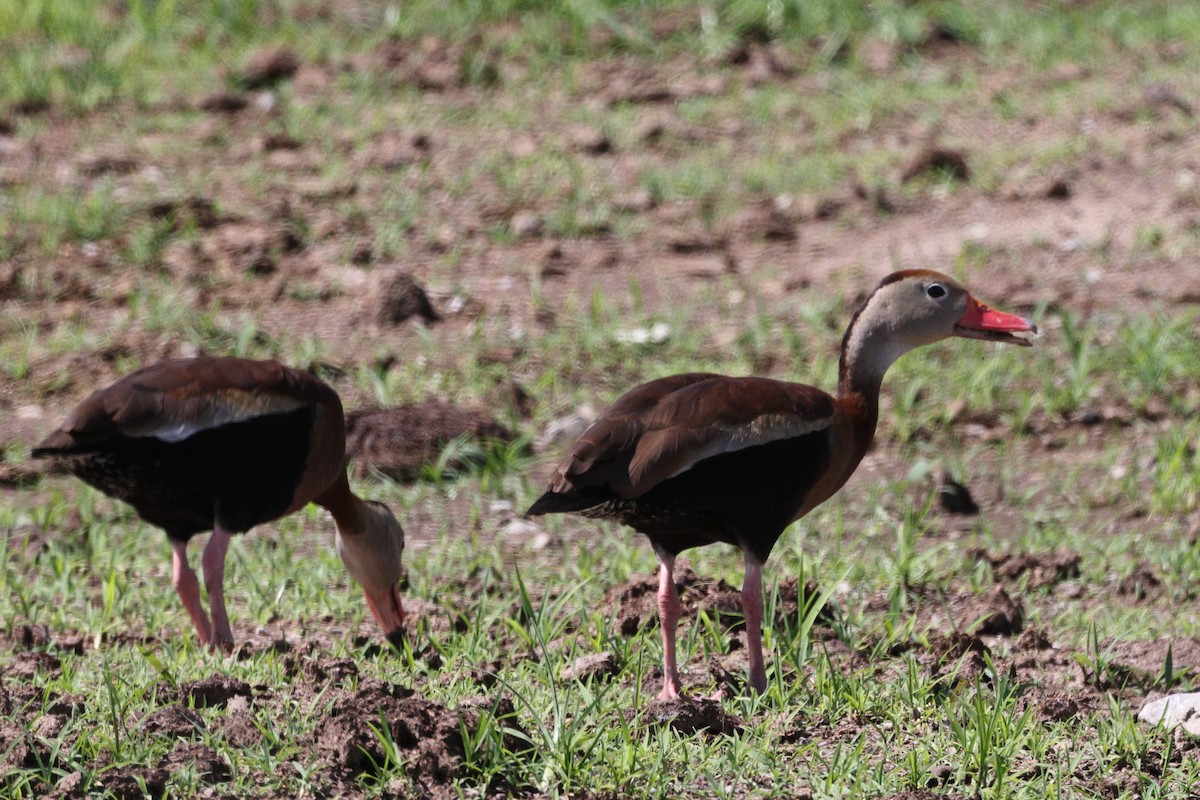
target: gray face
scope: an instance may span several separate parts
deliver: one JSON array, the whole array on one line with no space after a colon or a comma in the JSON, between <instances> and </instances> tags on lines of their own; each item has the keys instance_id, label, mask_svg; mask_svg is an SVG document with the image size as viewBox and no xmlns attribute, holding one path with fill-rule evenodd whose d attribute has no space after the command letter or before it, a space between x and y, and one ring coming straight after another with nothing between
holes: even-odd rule
<instances>
[{"instance_id":1,"label":"gray face","mask_svg":"<svg viewBox=\"0 0 1200 800\"><path fill-rule=\"evenodd\" d=\"M968 294L964 288L949 278L932 273L918 273L882 286L871 299L859 324L888 338L899 350L904 351L956 335L955 326L968 307Z\"/></svg>"},{"instance_id":2,"label":"gray face","mask_svg":"<svg viewBox=\"0 0 1200 800\"><path fill-rule=\"evenodd\" d=\"M383 591L394 585L401 577L401 565L404 546L404 530L390 510L381 503L369 502L364 505L363 529L355 533L338 532L337 547L340 556L351 574L364 589L371 591Z\"/></svg>"},{"instance_id":3,"label":"gray face","mask_svg":"<svg viewBox=\"0 0 1200 800\"><path fill-rule=\"evenodd\" d=\"M907 348L917 347L950 337L961 337L1029 346L1030 342L1022 334L1036 333L1036 327L1028 321L1014 315L995 311L975 300L963 286L946 276L931 272L915 272L900 280L882 287L876 299L880 300L879 311L884 315L892 336Z\"/></svg>"}]
</instances>

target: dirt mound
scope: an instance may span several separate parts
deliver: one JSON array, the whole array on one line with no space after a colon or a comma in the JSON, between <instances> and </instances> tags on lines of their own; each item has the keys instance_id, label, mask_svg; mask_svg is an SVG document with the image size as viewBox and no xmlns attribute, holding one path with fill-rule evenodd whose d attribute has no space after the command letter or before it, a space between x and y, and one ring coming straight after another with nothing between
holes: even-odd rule
<instances>
[{"instance_id":1,"label":"dirt mound","mask_svg":"<svg viewBox=\"0 0 1200 800\"><path fill-rule=\"evenodd\" d=\"M105 773L99 784L106 795L122 800L141 800L148 795L154 800L165 796L169 772L162 768L148 768L133 767L114 769Z\"/></svg>"},{"instance_id":2,"label":"dirt mound","mask_svg":"<svg viewBox=\"0 0 1200 800\"><path fill-rule=\"evenodd\" d=\"M332 704L317 727L315 747L325 761L348 782L361 774L377 773L398 761L425 797L449 797L452 793L449 784L463 775L466 752L462 731L477 729L486 714L509 728L516 728L514 708L509 700L494 702L486 698L464 703L457 712L425 699L410 688L378 681L365 681L353 692L338 690ZM519 740L506 736L506 745L518 751Z\"/></svg>"},{"instance_id":3,"label":"dirt mound","mask_svg":"<svg viewBox=\"0 0 1200 800\"><path fill-rule=\"evenodd\" d=\"M204 731L206 726L202 717L193 709L177 705L171 705L159 708L143 717L139 724L144 731L171 738L190 738Z\"/></svg>"},{"instance_id":4,"label":"dirt mound","mask_svg":"<svg viewBox=\"0 0 1200 800\"><path fill-rule=\"evenodd\" d=\"M184 705L189 705L199 708L225 708L232 698L238 696L250 696L252 692L251 687L245 682L222 675L214 675L202 680L183 684L180 688L180 702Z\"/></svg>"},{"instance_id":5,"label":"dirt mound","mask_svg":"<svg viewBox=\"0 0 1200 800\"><path fill-rule=\"evenodd\" d=\"M666 725L686 735L702 732L711 734L728 735L740 732L745 724L744 720L734 715L726 713L718 700L705 698L675 698L668 700L656 700L645 707L643 719L652 726Z\"/></svg>"},{"instance_id":6,"label":"dirt mound","mask_svg":"<svg viewBox=\"0 0 1200 800\"><path fill-rule=\"evenodd\" d=\"M86 706L82 699L72 695L54 695L29 686L6 687L0 685L0 731L0 777L11 770L61 768L60 754L69 750L76 737L70 736L60 739L63 729L72 718L86 713Z\"/></svg>"},{"instance_id":7,"label":"dirt mound","mask_svg":"<svg viewBox=\"0 0 1200 800\"><path fill-rule=\"evenodd\" d=\"M446 403L432 402L420 405L408 405L385 409L369 409L350 412L346 415L347 438L347 453L355 462L354 471L361 477L373 469L399 481L410 481L419 477L423 466L437 462L445 446L456 440L465 440L477 445L476 449L465 448L441 466L449 470L462 469L471 459L481 459L489 443L513 441L513 433L493 418L483 413L466 410Z\"/></svg>"},{"instance_id":8,"label":"dirt mound","mask_svg":"<svg viewBox=\"0 0 1200 800\"><path fill-rule=\"evenodd\" d=\"M982 549L973 550L969 555L974 558L985 561L991 566L995 579L1000 582L1015 582L1024 575L1028 575L1027 584L1028 589L1036 589L1079 577L1080 572L1081 556L1066 548L1059 548L1047 553L1023 553L992 554Z\"/></svg>"},{"instance_id":9,"label":"dirt mound","mask_svg":"<svg viewBox=\"0 0 1200 800\"><path fill-rule=\"evenodd\" d=\"M1103 645L1097 657L1090 659L1093 670L1089 676L1100 688L1133 686L1145 691L1155 686L1170 688L1184 677L1194 678L1196 667L1200 662L1200 641L1190 638L1164 639L1152 641L1111 641Z\"/></svg>"},{"instance_id":10,"label":"dirt mound","mask_svg":"<svg viewBox=\"0 0 1200 800\"><path fill-rule=\"evenodd\" d=\"M1155 597L1160 594L1162 590L1161 581L1151 567L1145 564L1141 564L1130 573L1119 581L1116 588L1118 594L1138 602Z\"/></svg>"},{"instance_id":11,"label":"dirt mound","mask_svg":"<svg viewBox=\"0 0 1200 800\"><path fill-rule=\"evenodd\" d=\"M1008 636L1020 633L1024 625L1024 609L1020 598L1014 599L1005 588L999 586L986 593L976 594L965 592L948 595L930 614L928 628L945 632L964 632L975 636L998 635Z\"/></svg>"}]
</instances>

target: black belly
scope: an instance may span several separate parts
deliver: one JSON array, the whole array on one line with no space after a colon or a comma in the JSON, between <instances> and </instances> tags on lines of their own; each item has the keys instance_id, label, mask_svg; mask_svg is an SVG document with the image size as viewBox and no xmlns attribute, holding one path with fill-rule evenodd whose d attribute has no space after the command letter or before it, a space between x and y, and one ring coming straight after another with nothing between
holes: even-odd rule
<instances>
[{"instance_id":1,"label":"black belly","mask_svg":"<svg viewBox=\"0 0 1200 800\"><path fill-rule=\"evenodd\" d=\"M665 481L640 497L627 500L611 496L582 513L616 519L647 535L661 549L673 555L690 548L721 542L745 548L765 562L778 538L803 505L806 491L826 468L829 458L827 433L820 432L707 458L683 473Z\"/></svg>"},{"instance_id":2,"label":"black belly","mask_svg":"<svg viewBox=\"0 0 1200 800\"><path fill-rule=\"evenodd\" d=\"M68 465L74 474L108 495L131 504L144 520L165 530L171 538L185 540L218 524L229 532L243 532L257 524L277 518L289 508L304 472L311 447L315 413L310 407L285 413L269 415L205 430L175 443L148 437L117 437L93 451L71 455Z\"/></svg>"}]
</instances>

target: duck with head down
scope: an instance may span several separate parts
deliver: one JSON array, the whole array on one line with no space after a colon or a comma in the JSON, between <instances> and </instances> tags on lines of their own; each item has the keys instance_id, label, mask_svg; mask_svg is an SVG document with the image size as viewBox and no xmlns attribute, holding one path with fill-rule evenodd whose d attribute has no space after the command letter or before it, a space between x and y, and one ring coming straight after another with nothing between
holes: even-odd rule
<instances>
[{"instance_id":1,"label":"duck with head down","mask_svg":"<svg viewBox=\"0 0 1200 800\"><path fill-rule=\"evenodd\" d=\"M850 477L869 448L878 420L880 383L891 364L909 350L954 336L1028 346L1037 327L1029 320L988 308L950 277L929 270L906 270L884 277L852 319L843 339L836 396L807 385L754 377L729 377L706 373L677 374L636 387L617 400L581 437L551 475L548 489L528 510L531 515L566 512L621 521L647 536L660 562L658 600L664 652L663 699L681 694L674 644L681 608L673 576L674 558L685 549L721 542L743 550L745 569L742 597L751 687L761 692L767 686L762 643L762 569L774 545L786 527L832 496Z\"/></svg>"},{"instance_id":2,"label":"duck with head down","mask_svg":"<svg viewBox=\"0 0 1200 800\"><path fill-rule=\"evenodd\" d=\"M231 536L298 510L312 500L328 509L335 519L337 552L364 592L370 611L391 640L402 633L404 618L399 587L405 533L392 513L383 505L362 500L351 491L345 473L345 425L341 402L332 388L312 376L274 362L229 358L196 358L161 362L133 373L90 395L32 452L35 457L46 458L109 495L130 504L144 520L165 530L173 549L173 584L204 645L231 648L233 636L224 602L224 563ZM186 548L191 536L211 530L201 561L212 619L201 604L198 579L188 562Z\"/></svg>"}]
</instances>

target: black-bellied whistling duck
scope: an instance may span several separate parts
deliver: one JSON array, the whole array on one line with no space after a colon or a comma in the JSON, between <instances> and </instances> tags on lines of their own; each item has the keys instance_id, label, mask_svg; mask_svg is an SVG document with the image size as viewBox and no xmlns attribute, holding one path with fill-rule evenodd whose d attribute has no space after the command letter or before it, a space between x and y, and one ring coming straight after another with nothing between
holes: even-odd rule
<instances>
[{"instance_id":1,"label":"black-bellied whistling duck","mask_svg":"<svg viewBox=\"0 0 1200 800\"><path fill-rule=\"evenodd\" d=\"M229 649L234 641L224 603L224 562L231 535L288 514L313 501L331 511L336 523L336 550L364 592L368 606L390 640L401 634L404 618L399 587L405 533L388 507L361 499L351 491L346 477L344 416L340 399L334 390L317 378L274 362L229 358L197 358L166 361L141 369L90 395L33 452L33 457L47 457L106 494L131 504L143 520L165 530L173 548L173 583L204 644ZM212 615L211 623L201 603L197 576L188 563L186 548L191 536L212 530L201 559Z\"/></svg>"},{"instance_id":2,"label":"black-bellied whistling duck","mask_svg":"<svg viewBox=\"0 0 1200 800\"><path fill-rule=\"evenodd\" d=\"M836 492L847 481L867 451L875 432L881 381L890 364L910 349L952 336L1029 345L1023 334L1036 334L1036 326L1027 319L987 308L955 281L931 270L906 270L885 277L854 316L843 338L836 397L810 386L756 377L729 377L704 373L674 375L638 386L621 397L583 435L552 474L547 491L530 507L529 515L564 512L617 520L648 536L660 562L658 600L664 652L664 684L659 698L677 697L681 691L674 644L680 606L673 577L674 558L685 549L721 542L742 548L745 566L742 596L751 687L761 692L766 686L761 634L763 565L783 530Z\"/></svg>"}]
</instances>

